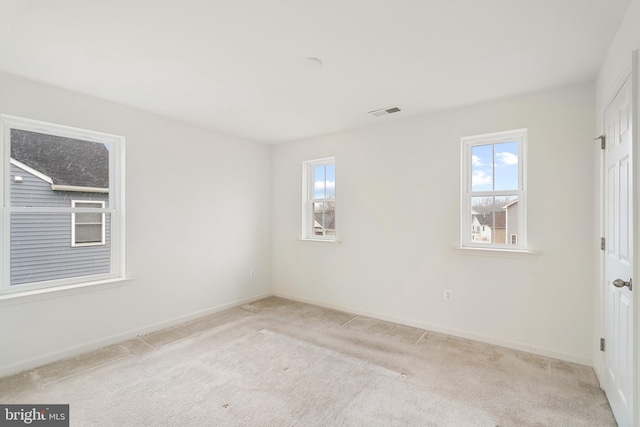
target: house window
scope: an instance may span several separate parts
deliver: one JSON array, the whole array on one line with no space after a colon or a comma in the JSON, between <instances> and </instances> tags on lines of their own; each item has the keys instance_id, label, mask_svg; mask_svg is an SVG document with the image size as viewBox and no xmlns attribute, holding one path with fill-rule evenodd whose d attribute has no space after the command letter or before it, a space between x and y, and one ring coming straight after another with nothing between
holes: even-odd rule
<instances>
[{"instance_id":1,"label":"house window","mask_svg":"<svg viewBox=\"0 0 640 427\"><path fill-rule=\"evenodd\" d=\"M468 247L506 249L526 249L526 153L527 133L526 129L517 130L462 138L461 246ZM480 232L469 232L473 227L482 227Z\"/></svg>"},{"instance_id":2,"label":"house window","mask_svg":"<svg viewBox=\"0 0 640 427\"><path fill-rule=\"evenodd\" d=\"M1 115L0 185L3 190L3 205L0 215L3 228L0 249L2 261L0 293L8 293L75 284L91 283L124 277L124 211L121 197L123 185L124 138L117 136L9 116Z\"/></svg>"},{"instance_id":3,"label":"house window","mask_svg":"<svg viewBox=\"0 0 640 427\"><path fill-rule=\"evenodd\" d=\"M302 239L336 241L336 177L335 158L325 158L303 162L303 194L303 222Z\"/></svg>"},{"instance_id":4,"label":"house window","mask_svg":"<svg viewBox=\"0 0 640 427\"><path fill-rule=\"evenodd\" d=\"M105 213L81 212L74 212L72 215L72 235L71 244L73 247L80 246L105 245ZM88 208L99 209L105 207L105 201L86 201L72 200L72 207L77 208Z\"/></svg>"}]
</instances>

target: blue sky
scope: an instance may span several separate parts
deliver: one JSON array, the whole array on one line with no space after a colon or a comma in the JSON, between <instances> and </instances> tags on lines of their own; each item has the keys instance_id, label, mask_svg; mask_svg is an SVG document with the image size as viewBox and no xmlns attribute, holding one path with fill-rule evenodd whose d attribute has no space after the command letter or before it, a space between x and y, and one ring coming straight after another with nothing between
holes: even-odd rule
<instances>
[{"instance_id":1,"label":"blue sky","mask_svg":"<svg viewBox=\"0 0 640 427\"><path fill-rule=\"evenodd\" d=\"M485 191L518 190L518 142L507 142L502 143L476 146L472 147L472 191Z\"/></svg>"},{"instance_id":2,"label":"blue sky","mask_svg":"<svg viewBox=\"0 0 640 427\"><path fill-rule=\"evenodd\" d=\"M314 198L317 199L335 199L335 164L330 165L316 166L314 168Z\"/></svg>"}]
</instances>

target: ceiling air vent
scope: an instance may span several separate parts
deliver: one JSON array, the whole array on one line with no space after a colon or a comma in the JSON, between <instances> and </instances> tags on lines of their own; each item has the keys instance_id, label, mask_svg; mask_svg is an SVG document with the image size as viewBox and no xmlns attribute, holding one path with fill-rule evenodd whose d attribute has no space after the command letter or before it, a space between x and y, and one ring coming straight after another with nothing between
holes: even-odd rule
<instances>
[{"instance_id":1,"label":"ceiling air vent","mask_svg":"<svg viewBox=\"0 0 640 427\"><path fill-rule=\"evenodd\" d=\"M401 110L399 107L395 106L396 107L391 107L377 110L371 111L368 113L376 117L378 117L400 112Z\"/></svg>"}]
</instances>

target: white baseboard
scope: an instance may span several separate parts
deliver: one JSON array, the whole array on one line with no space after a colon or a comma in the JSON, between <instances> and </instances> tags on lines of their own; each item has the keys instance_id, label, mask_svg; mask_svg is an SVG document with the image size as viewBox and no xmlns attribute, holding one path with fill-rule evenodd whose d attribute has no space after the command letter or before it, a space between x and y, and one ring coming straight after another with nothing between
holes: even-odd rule
<instances>
[{"instance_id":1,"label":"white baseboard","mask_svg":"<svg viewBox=\"0 0 640 427\"><path fill-rule=\"evenodd\" d=\"M182 324L198 318L213 314L261 299L273 295L270 293L265 293L260 295L230 302L194 312L167 320L95 340L61 350L38 356L25 360L16 363L0 366L0 378L48 364L54 362L83 354L97 349L106 346L118 343L135 337Z\"/></svg>"},{"instance_id":2,"label":"white baseboard","mask_svg":"<svg viewBox=\"0 0 640 427\"><path fill-rule=\"evenodd\" d=\"M604 377L602 373L604 373L604 366L602 361L597 359L597 355L596 357L593 364L593 368L599 384L601 389L603 389L603 385Z\"/></svg>"},{"instance_id":3,"label":"white baseboard","mask_svg":"<svg viewBox=\"0 0 640 427\"><path fill-rule=\"evenodd\" d=\"M534 346L519 342L506 340L485 336L462 330L451 328L441 326L399 317L383 315L378 313L353 308L337 304L332 304L321 301L305 298L281 292L273 292L273 295L284 298L328 308L382 320L414 327L426 330L445 334L517 350L548 357L592 367L594 366L594 361L583 357L563 353L541 347Z\"/></svg>"}]
</instances>

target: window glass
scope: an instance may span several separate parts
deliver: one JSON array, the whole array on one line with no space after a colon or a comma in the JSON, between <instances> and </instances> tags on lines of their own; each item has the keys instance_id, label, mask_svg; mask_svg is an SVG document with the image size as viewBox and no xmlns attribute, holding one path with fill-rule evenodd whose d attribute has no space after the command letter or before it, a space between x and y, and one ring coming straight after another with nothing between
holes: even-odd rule
<instances>
[{"instance_id":1,"label":"window glass","mask_svg":"<svg viewBox=\"0 0 640 427\"><path fill-rule=\"evenodd\" d=\"M493 156L493 145L481 145L472 147L472 191L493 190L493 164L492 160Z\"/></svg>"},{"instance_id":2,"label":"window glass","mask_svg":"<svg viewBox=\"0 0 640 427\"><path fill-rule=\"evenodd\" d=\"M324 167L326 172L325 175L326 179L325 184L325 198L330 199L335 199L335 164L331 164Z\"/></svg>"},{"instance_id":3,"label":"window glass","mask_svg":"<svg viewBox=\"0 0 640 427\"><path fill-rule=\"evenodd\" d=\"M325 175L326 168L323 164L319 166L313 166L314 174L314 193L313 199L324 199L326 194L326 173Z\"/></svg>"},{"instance_id":4,"label":"window glass","mask_svg":"<svg viewBox=\"0 0 640 427\"><path fill-rule=\"evenodd\" d=\"M72 213L73 221L72 246L86 246L91 244L98 245L105 244L105 234L104 213L78 212ZM73 200L72 206L78 208L100 208L104 207L104 202L78 201Z\"/></svg>"},{"instance_id":5,"label":"window glass","mask_svg":"<svg viewBox=\"0 0 640 427\"><path fill-rule=\"evenodd\" d=\"M494 144L495 159L494 160L495 184L494 190L518 190L519 186L518 177L518 162L519 158L518 151L518 143L516 142Z\"/></svg>"},{"instance_id":6,"label":"window glass","mask_svg":"<svg viewBox=\"0 0 640 427\"><path fill-rule=\"evenodd\" d=\"M463 158L462 185L461 242L463 246L512 248L517 249L524 248L526 227L525 220L525 203L526 189L524 183L524 149L526 141L526 130L520 130L465 138L462 139L462 152Z\"/></svg>"},{"instance_id":7,"label":"window glass","mask_svg":"<svg viewBox=\"0 0 640 427\"><path fill-rule=\"evenodd\" d=\"M0 158L4 165L5 174L1 177L4 203L1 211L3 231L0 235L8 262L0 266L2 277L0 292L16 292L38 288L53 287L119 277L123 274L124 249L121 228L124 224L124 212L121 206L120 189L124 179L122 167L124 138L107 134L14 117L1 115L2 128Z\"/></svg>"},{"instance_id":8,"label":"window glass","mask_svg":"<svg viewBox=\"0 0 640 427\"><path fill-rule=\"evenodd\" d=\"M305 201L303 212L303 239L331 240L335 240L336 232L336 215L335 211L336 205L336 175L335 160L332 158L323 159L303 162L303 179L306 188Z\"/></svg>"},{"instance_id":9,"label":"window glass","mask_svg":"<svg viewBox=\"0 0 640 427\"><path fill-rule=\"evenodd\" d=\"M11 172L12 178L10 204L15 207L25 207L70 206L70 199L77 198L82 189L90 190L92 194L102 195L99 199L104 200L108 208L110 156L107 144L17 129L10 129Z\"/></svg>"}]
</instances>

